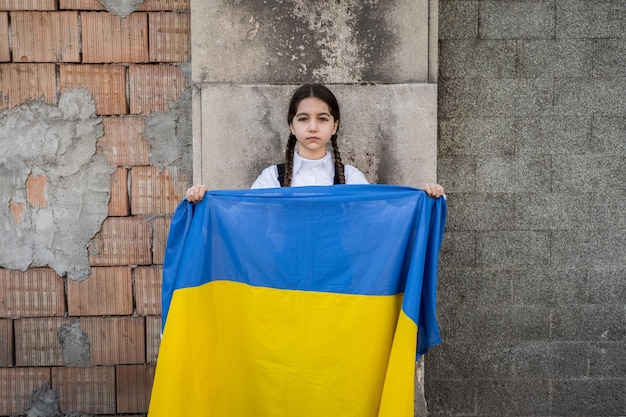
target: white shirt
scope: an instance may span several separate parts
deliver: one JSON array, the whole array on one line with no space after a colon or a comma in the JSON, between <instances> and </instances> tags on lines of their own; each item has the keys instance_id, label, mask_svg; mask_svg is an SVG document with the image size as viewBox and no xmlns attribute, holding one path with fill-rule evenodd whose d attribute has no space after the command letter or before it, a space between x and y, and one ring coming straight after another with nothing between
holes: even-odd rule
<instances>
[{"instance_id":1,"label":"white shirt","mask_svg":"<svg viewBox=\"0 0 626 417\"><path fill-rule=\"evenodd\" d=\"M322 159L316 160L312 160L301 158L296 151L294 155L292 181L290 186L322 186L333 185L335 173L334 161L329 151ZM280 183L278 179L278 170L275 164L264 169L251 187L251 189L266 188L280 188ZM355 167L351 165L344 165L344 171L346 184L369 184L364 175Z\"/></svg>"}]
</instances>

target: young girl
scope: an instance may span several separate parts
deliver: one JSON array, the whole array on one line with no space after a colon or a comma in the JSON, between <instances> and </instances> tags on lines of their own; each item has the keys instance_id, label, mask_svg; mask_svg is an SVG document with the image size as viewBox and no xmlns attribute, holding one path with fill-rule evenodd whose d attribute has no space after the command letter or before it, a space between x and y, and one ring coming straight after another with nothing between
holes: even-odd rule
<instances>
[{"instance_id":1,"label":"young girl","mask_svg":"<svg viewBox=\"0 0 626 417\"><path fill-rule=\"evenodd\" d=\"M290 101L287 120L291 131L286 147L284 164L275 165L265 168L250 188L277 188L283 186L305 186L316 185L323 186L337 184L367 184L368 182L363 173L353 166L342 163L337 141L337 134L340 118L339 106L336 97L328 88L319 84L305 84L295 91ZM204 185L194 185L186 191L186 198L193 203L201 201L208 188ZM439 197L443 195L444 189L439 184L429 184L424 189L430 197ZM329 141L333 151L332 156L326 149Z\"/></svg>"}]
</instances>

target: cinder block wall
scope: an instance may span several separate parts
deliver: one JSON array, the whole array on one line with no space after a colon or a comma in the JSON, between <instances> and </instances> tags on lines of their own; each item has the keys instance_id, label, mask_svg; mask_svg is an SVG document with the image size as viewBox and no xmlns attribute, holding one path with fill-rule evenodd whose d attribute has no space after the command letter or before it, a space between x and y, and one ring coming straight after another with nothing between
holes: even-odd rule
<instances>
[{"instance_id":1,"label":"cinder block wall","mask_svg":"<svg viewBox=\"0 0 626 417\"><path fill-rule=\"evenodd\" d=\"M439 291L439 314L444 342L427 357L425 375L427 402L432 416L626 416L626 134L626 2L619 0L482 0L440 0L440 43L438 180L447 188L449 215L442 252Z\"/></svg>"},{"instance_id":2,"label":"cinder block wall","mask_svg":"<svg viewBox=\"0 0 626 417\"><path fill-rule=\"evenodd\" d=\"M25 271L0 269L0 416L19 415L51 415L77 413L96 415L146 415L159 343L160 323L160 284L165 242L171 216L190 180L172 163L155 160L156 149L165 149L175 141L166 135L148 137L147 130L168 130L168 124L158 125L165 120L175 120L180 129L191 112L184 99L189 91L185 70L190 60L190 13L188 0L146 0L134 10L129 2L118 2L111 11L95 0L0 0L0 110L4 115L37 101L57 107L61 92L74 88L85 88L93 97L102 133L97 142L98 151L113 165L107 218L89 246L90 275L81 281L67 278L46 267L29 269ZM30 177L25 185L28 198L23 204L42 207L46 201L46 176ZM16 146L24 139L17 130L10 140L3 138L3 146ZM22 208L12 207L15 221L19 222ZM5 151L0 151L0 163L7 164ZM186 169L191 170L189 155Z\"/></svg>"}]
</instances>

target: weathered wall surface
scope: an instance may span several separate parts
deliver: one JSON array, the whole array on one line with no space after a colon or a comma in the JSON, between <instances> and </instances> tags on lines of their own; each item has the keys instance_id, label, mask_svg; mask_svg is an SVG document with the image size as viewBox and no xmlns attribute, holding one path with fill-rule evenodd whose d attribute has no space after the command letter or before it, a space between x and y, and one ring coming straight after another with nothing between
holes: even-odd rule
<instances>
[{"instance_id":1,"label":"weathered wall surface","mask_svg":"<svg viewBox=\"0 0 626 417\"><path fill-rule=\"evenodd\" d=\"M190 17L189 0L144 0L122 1L74 0L0 0L0 416L19 415L46 417L65 415L146 415L160 339L160 284L164 250L171 215L191 180L191 155Z\"/></svg>"},{"instance_id":2,"label":"weathered wall surface","mask_svg":"<svg viewBox=\"0 0 626 417\"><path fill-rule=\"evenodd\" d=\"M441 261L439 311L444 343L433 351L426 364L425 384L430 413L434 416L626 416L626 131L626 2L613 0L487 1L441 0L440 7L439 147L438 178L448 191L449 214Z\"/></svg>"}]
</instances>

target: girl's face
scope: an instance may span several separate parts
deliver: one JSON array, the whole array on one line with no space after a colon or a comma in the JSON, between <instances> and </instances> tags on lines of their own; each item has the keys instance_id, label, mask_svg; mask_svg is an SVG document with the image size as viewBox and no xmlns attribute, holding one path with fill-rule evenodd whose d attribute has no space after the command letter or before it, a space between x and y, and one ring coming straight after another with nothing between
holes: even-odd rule
<instances>
[{"instance_id":1,"label":"girl's face","mask_svg":"<svg viewBox=\"0 0 626 417\"><path fill-rule=\"evenodd\" d=\"M337 130L339 121L334 119L330 112L328 105L323 101L314 97L310 97L302 100L299 104L295 115L290 124L291 131L295 136L299 145L298 153L302 158L315 160L323 158L326 153L326 145Z\"/></svg>"}]
</instances>

